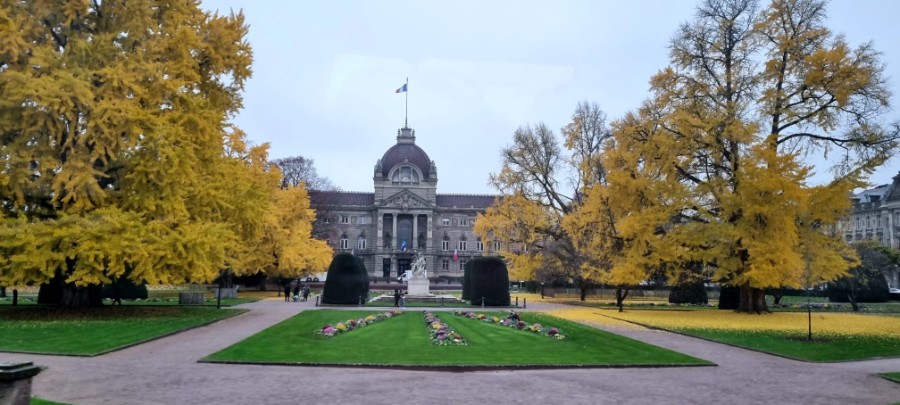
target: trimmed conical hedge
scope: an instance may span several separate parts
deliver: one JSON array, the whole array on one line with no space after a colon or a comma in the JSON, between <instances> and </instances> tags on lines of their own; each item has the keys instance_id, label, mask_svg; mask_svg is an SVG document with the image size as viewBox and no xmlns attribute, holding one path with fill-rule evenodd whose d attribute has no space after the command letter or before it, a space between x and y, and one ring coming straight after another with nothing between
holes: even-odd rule
<instances>
[{"instance_id":1,"label":"trimmed conical hedge","mask_svg":"<svg viewBox=\"0 0 900 405\"><path fill-rule=\"evenodd\" d=\"M464 266L464 274L462 288L462 300L469 300L471 295L472 266L475 260L471 260L466 262Z\"/></svg>"},{"instance_id":2,"label":"trimmed conical hedge","mask_svg":"<svg viewBox=\"0 0 900 405\"><path fill-rule=\"evenodd\" d=\"M472 267L469 278L470 299L471 305L482 305L482 297L485 306L510 306L509 283L509 278L508 271L504 262L500 257L477 257L466 264L471 263Z\"/></svg>"},{"instance_id":3,"label":"trimmed conical hedge","mask_svg":"<svg viewBox=\"0 0 900 405\"><path fill-rule=\"evenodd\" d=\"M363 302L367 300L369 288L369 278L365 265L361 259L349 253L340 253L334 257L328 270L321 302L325 304L350 305L359 304L360 296Z\"/></svg>"}]
</instances>

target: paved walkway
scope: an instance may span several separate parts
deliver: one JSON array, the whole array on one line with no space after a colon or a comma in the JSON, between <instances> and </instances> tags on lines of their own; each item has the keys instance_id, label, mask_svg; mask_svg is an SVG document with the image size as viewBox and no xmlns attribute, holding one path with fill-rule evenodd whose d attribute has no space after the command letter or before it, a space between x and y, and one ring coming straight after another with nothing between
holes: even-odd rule
<instances>
[{"instance_id":1,"label":"paved walkway","mask_svg":"<svg viewBox=\"0 0 900 405\"><path fill-rule=\"evenodd\" d=\"M616 330L620 334L718 363L719 367L493 371L456 373L424 371L311 367L233 365L196 363L202 358L304 310L314 310L314 303L287 303L272 299L243 305L249 313L124 350L92 358L0 353L0 361L29 361L50 367L34 379L34 394L47 399L81 405L96 404L280 404L323 403L356 404L610 404L749 404L772 403L835 404L885 404L900 402L900 385L874 376L878 372L900 371L900 358L845 363L817 364L795 361L674 334L647 330ZM529 303L528 311L555 308L553 304Z\"/></svg>"}]
</instances>

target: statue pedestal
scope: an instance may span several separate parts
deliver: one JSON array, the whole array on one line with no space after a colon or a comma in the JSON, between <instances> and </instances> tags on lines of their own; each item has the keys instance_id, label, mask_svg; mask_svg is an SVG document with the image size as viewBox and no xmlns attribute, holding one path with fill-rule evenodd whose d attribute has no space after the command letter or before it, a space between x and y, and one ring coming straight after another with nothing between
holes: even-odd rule
<instances>
[{"instance_id":1,"label":"statue pedestal","mask_svg":"<svg viewBox=\"0 0 900 405\"><path fill-rule=\"evenodd\" d=\"M408 280L407 293L410 296L430 296L429 287L429 280L423 277L421 278L415 278L415 277Z\"/></svg>"}]
</instances>

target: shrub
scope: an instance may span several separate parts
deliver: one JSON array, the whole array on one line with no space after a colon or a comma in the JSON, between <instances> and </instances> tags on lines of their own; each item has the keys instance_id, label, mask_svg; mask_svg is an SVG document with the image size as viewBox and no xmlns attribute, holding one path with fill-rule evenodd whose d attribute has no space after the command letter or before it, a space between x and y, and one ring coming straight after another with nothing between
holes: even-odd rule
<instances>
[{"instance_id":1,"label":"shrub","mask_svg":"<svg viewBox=\"0 0 900 405\"><path fill-rule=\"evenodd\" d=\"M104 285L102 289L102 297L104 298L115 299L115 291L117 287L119 290L119 297L122 299L148 299L148 291L145 284L136 284L128 278L123 277L118 279L116 283Z\"/></svg>"},{"instance_id":2,"label":"shrub","mask_svg":"<svg viewBox=\"0 0 900 405\"><path fill-rule=\"evenodd\" d=\"M480 305L483 301L485 306L506 306L510 305L509 285L509 278L506 266L500 257L479 257L467 262L467 266L471 263L471 269L469 279L470 300L473 305Z\"/></svg>"},{"instance_id":3,"label":"shrub","mask_svg":"<svg viewBox=\"0 0 900 405\"><path fill-rule=\"evenodd\" d=\"M735 310L739 307L740 301L740 287L722 285L720 291L720 296L718 305L718 309L726 309Z\"/></svg>"},{"instance_id":4,"label":"shrub","mask_svg":"<svg viewBox=\"0 0 900 405\"><path fill-rule=\"evenodd\" d=\"M851 274L828 284L827 291L829 301L834 302L850 302L849 295L851 288L855 289L856 302L876 303L888 301L890 297L888 291L889 288L883 271L865 266L861 266L851 270Z\"/></svg>"},{"instance_id":5,"label":"shrub","mask_svg":"<svg viewBox=\"0 0 900 405\"><path fill-rule=\"evenodd\" d=\"M462 286L462 300L469 300L471 295L471 282L472 266L475 260L469 260L464 266L464 274Z\"/></svg>"},{"instance_id":6,"label":"shrub","mask_svg":"<svg viewBox=\"0 0 900 405\"><path fill-rule=\"evenodd\" d=\"M694 282L685 284L672 286L668 299L668 302L674 304L708 304L708 296L705 288L703 282Z\"/></svg>"},{"instance_id":7,"label":"shrub","mask_svg":"<svg viewBox=\"0 0 900 405\"><path fill-rule=\"evenodd\" d=\"M368 296L369 282L368 273L362 260L356 256L348 253L340 253L334 257L329 267L322 297L322 303L326 304L353 305L357 304L360 296L364 302Z\"/></svg>"}]
</instances>

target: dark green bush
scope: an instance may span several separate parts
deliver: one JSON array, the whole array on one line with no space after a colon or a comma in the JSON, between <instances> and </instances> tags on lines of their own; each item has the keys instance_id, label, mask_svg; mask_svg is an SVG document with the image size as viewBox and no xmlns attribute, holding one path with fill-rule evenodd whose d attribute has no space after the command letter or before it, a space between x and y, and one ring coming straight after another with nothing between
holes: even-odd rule
<instances>
[{"instance_id":1,"label":"dark green bush","mask_svg":"<svg viewBox=\"0 0 900 405\"><path fill-rule=\"evenodd\" d=\"M470 276L470 302L474 305L479 305L483 302L485 306L510 306L509 283L509 278L506 266L500 257L479 257L467 262L467 266L471 263L472 268Z\"/></svg>"},{"instance_id":2,"label":"dark green bush","mask_svg":"<svg viewBox=\"0 0 900 405\"><path fill-rule=\"evenodd\" d=\"M672 286L668 299L668 302L674 304L708 304L708 297L703 281L699 282L687 283L685 284Z\"/></svg>"},{"instance_id":3,"label":"dark green bush","mask_svg":"<svg viewBox=\"0 0 900 405\"><path fill-rule=\"evenodd\" d=\"M348 253L340 253L334 257L329 267L322 297L322 304L356 305L361 297L363 303L367 300L369 288L369 279L367 270L362 260L356 256Z\"/></svg>"},{"instance_id":4,"label":"dark green bush","mask_svg":"<svg viewBox=\"0 0 900 405\"><path fill-rule=\"evenodd\" d=\"M468 260L464 266L464 274L462 286L462 300L469 300L471 295L471 283L472 265L476 260Z\"/></svg>"},{"instance_id":5,"label":"dark green bush","mask_svg":"<svg viewBox=\"0 0 900 405\"><path fill-rule=\"evenodd\" d=\"M740 287L722 285L720 291L720 296L718 305L718 309L725 309L734 310L738 309L740 302Z\"/></svg>"},{"instance_id":6,"label":"dark green bush","mask_svg":"<svg viewBox=\"0 0 900 405\"><path fill-rule=\"evenodd\" d=\"M102 286L102 298L115 299L115 290L117 286L119 290L119 298L124 299L148 299L148 291L145 284L136 284L127 278L121 278L115 283Z\"/></svg>"},{"instance_id":7,"label":"dark green bush","mask_svg":"<svg viewBox=\"0 0 900 405\"><path fill-rule=\"evenodd\" d=\"M828 284L827 291L829 301L834 302L850 302L849 295L851 288L855 289L856 302L873 303L885 302L889 300L888 286L887 281L882 270L862 266L851 270L851 274Z\"/></svg>"}]
</instances>

